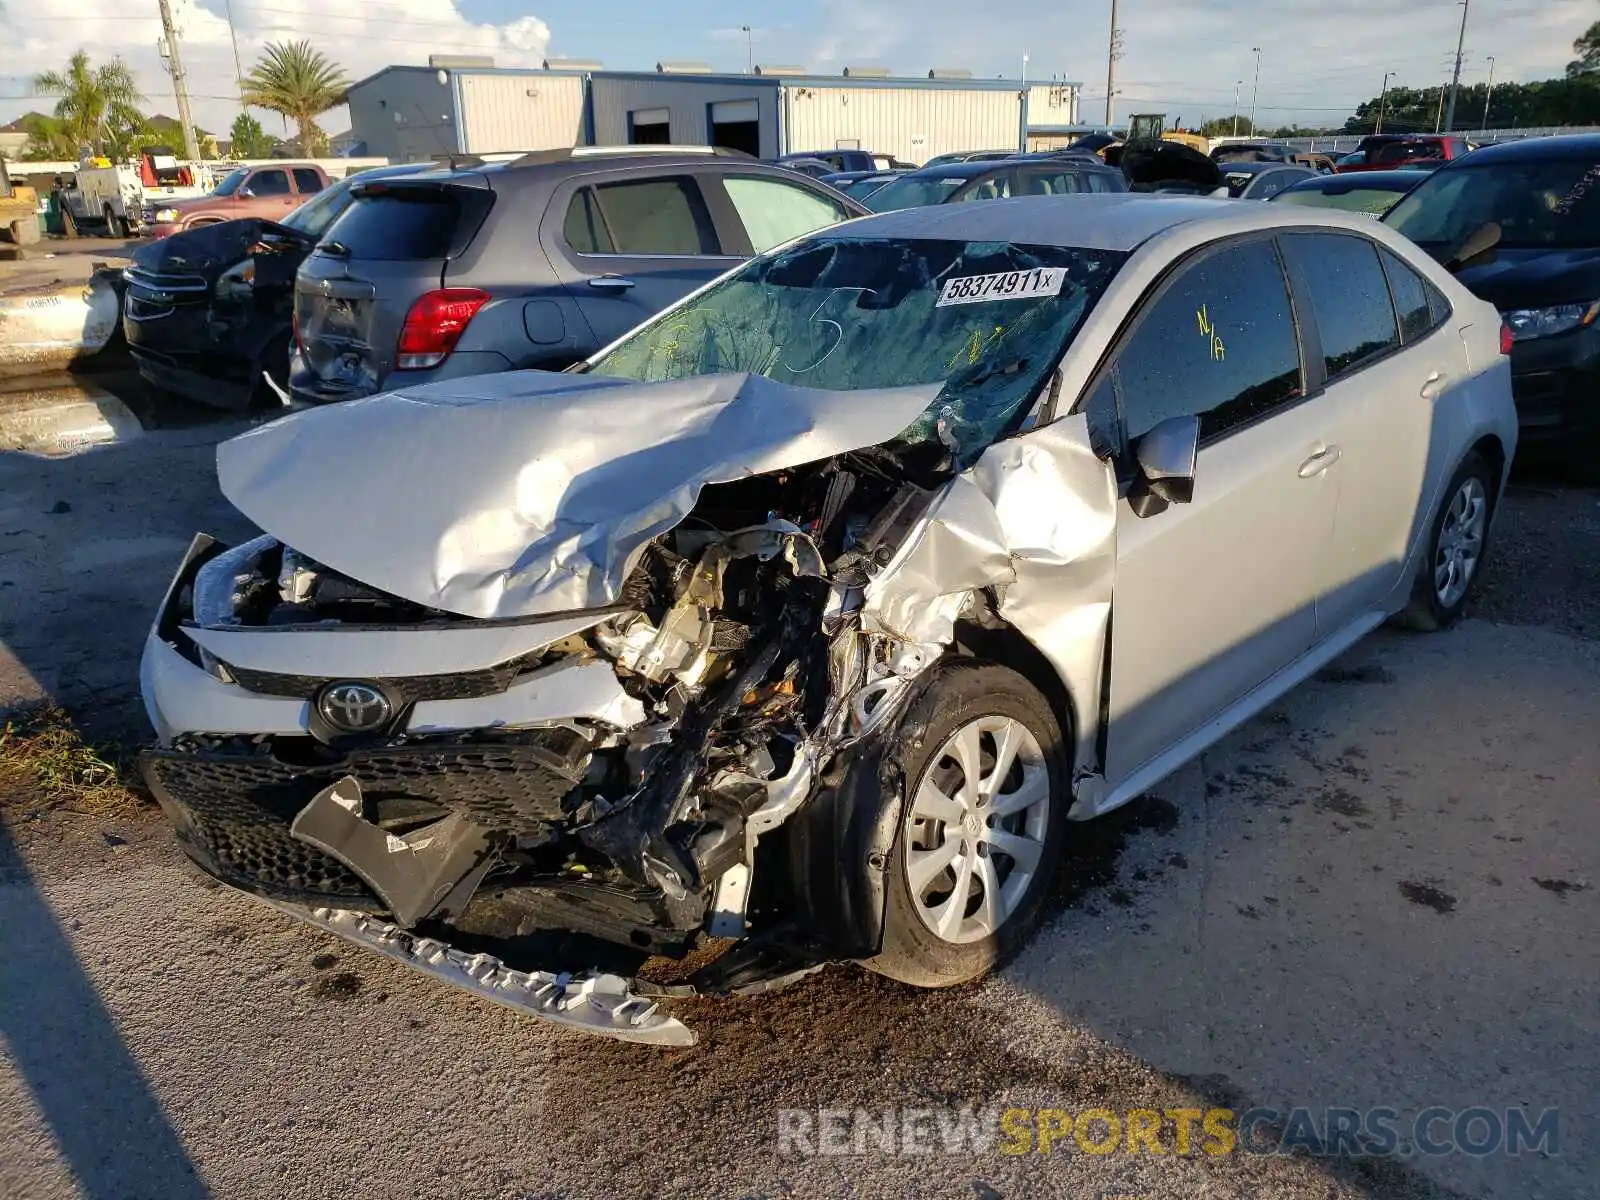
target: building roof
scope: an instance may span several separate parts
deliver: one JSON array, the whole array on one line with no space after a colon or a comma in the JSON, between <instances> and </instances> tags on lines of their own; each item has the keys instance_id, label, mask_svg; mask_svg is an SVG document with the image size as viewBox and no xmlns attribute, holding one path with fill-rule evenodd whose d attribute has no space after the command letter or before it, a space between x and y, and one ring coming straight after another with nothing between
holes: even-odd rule
<instances>
[{"instance_id":1,"label":"building roof","mask_svg":"<svg viewBox=\"0 0 1600 1200\"><path fill-rule=\"evenodd\" d=\"M471 75L490 74L542 77L575 75L602 79L669 81L678 85L735 84L750 87L798 87L924 89L970 91L1014 91L1024 87L1041 86L1038 81L1026 83L1020 80L946 77L930 78L925 74L912 76L851 76L808 73L794 74L683 73L674 71L635 71L592 69L553 69L514 67L475 67L439 68L396 63L348 85L347 91L361 88L392 72L409 71ZM1074 83L1056 83L1063 87L1079 87Z\"/></svg>"}]
</instances>

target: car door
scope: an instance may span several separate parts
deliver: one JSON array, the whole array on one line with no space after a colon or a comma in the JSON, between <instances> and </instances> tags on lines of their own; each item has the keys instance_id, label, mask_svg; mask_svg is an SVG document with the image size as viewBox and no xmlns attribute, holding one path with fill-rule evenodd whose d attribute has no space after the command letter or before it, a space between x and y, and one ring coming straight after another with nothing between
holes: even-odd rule
<instances>
[{"instance_id":1,"label":"car door","mask_svg":"<svg viewBox=\"0 0 1600 1200\"><path fill-rule=\"evenodd\" d=\"M1113 443L1130 448L1159 422L1194 413L1202 422L1192 501L1140 518L1126 501L1118 505L1116 577L1112 599L1107 781L1112 788L1236 703L1313 646L1320 560L1333 528L1336 494L1317 457L1326 444L1321 405L1307 398L1294 316L1277 248L1270 235L1225 241L1195 254L1148 296L1088 399L1091 421L1110 422Z\"/></svg>"},{"instance_id":2,"label":"car door","mask_svg":"<svg viewBox=\"0 0 1600 1200\"><path fill-rule=\"evenodd\" d=\"M659 175L598 173L555 190L540 231L553 265L593 335L595 349L604 346L737 263L743 256L723 247L696 174L688 171Z\"/></svg>"},{"instance_id":3,"label":"car door","mask_svg":"<svg viewBox=\"0 0 1600 1200\"><path fill-rule=\"evenodd\" d=\"M263 168L253 172L247 183L252 199L252 209L262 216L277 219L291 211L300 202L291 185L288 172L280 168Z\"/></svg>"},{"instance_id":4,"label":"car door","mask_svg":"<svg viewBox=\"0 0 1600 1200\"><path fill-rule=\"evenodd\" d=\"M824 189L772 176L730 172L717 174L701 173L699 178L724 247L740 254L759 254L799 236L856 216L856 212Z\"/></svg>"},{"instance_id":5,"label":"car door","mask_svg":"<svg viewBox=\"0 0 1600 1200\"><path fill-rule=\"evenodd\" d=\"M1339 460L1329 476L1336 480L1339 506L1318 599L1318 638L1331 636L1355 621L1380 612L1396 584L1409 549L1427 469L1434 402L1461 368L1459 340L1432 334L1427 286L1395 257L1387 274L1377 244L1357 234L1329 230L1285 233L1280 239L1297 293L1312 318L1307 331L1308 370L1314 389L1320 376L1324 394L1318 402L1328 421L1328 452ZM1396 276L1413 334L1404 345L1388 276Z\"/></svg>"}]
</instances>

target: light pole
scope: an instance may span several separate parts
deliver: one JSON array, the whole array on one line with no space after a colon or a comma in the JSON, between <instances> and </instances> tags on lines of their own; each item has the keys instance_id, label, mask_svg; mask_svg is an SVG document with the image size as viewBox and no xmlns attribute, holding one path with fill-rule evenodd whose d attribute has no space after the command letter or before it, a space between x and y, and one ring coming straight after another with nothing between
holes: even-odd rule
<instances>
[{"instance_id":1,"label":"light pole","mask_svg":"<svg viewBox=\"0 0 1600 1200\"><path fill-rule=\"evenodd\" d=\"M1381 133L1385 112L1386 96L1389 81L1395 73L1391 71L1384 74L1380 98L1380 107L1374 131L1375 135Z\"/></svg>"},{"instance_id":2,"label":"light pole","mask_svg":"<svg viewBox=\"0 0 1600 1200\"><path fill-rule=\"evenodd\" d=\"M1242 79L1236 81L1233 109L1233 121L1232 136L1238 137L1239 115L1239 95L1242 84Z\"/></svg>"},{"instance_id":3,"label":"light pole","mask_svg":"<svg viewBox=\"0 0 1600 1200\"><path fill-rule=\"evenodd\" d=\"M752 28L748 25L741 25L740 29L745 35L747 54L747 61L746 74L753 74L753 33Z\"/></svg>"},{"instance_id":4,"label":"light pole","mask_svg":"<svg viewBox=\"0 0 1600 1200\"><path fill-rule=\"evenodd\" d=\"M1443 118L1442 132L1452 132L1457 100L1464 48L1464 41L1469 9L1470 0L1461 0L1463 11L1454 64L1454 70L1450 86L1448 107Z\"/></svg>"},{"instance_id":5,"label":"light pole","mask_svg":"<svg viewBox=\"0 0 1600 1200\"><path fill-rule=\"evenodd\" d=\"M1255 73L1255 78L1250 118L1251 136L1257 136L1256 126L1257 106L1261 65L1261 48L1257 46L1252 48L1256 58Z\"/></svg>"},{"instance_id":6,"label":"light pole","mask_svg":"<svg viewBox=\"0 0 1600 1200\"><path fill-rule=\"evenodd\" d=\"M1028 78L1028 70L1030 59L1029 54L1025 53L1022 57L1022 62L1021 83L1026 86Z\"/></svg>"},{"instance_id":7,"label":"light pole","mask_svg":"<svg viewBox=\"0 0 1600 1200\"><path fill-rule=\"evenodd\" d=\"M1489 66L1488 80L1483 118L1480 132L1487 132L1490 114L1490 107L1494 82L1494 75L1495 57L1491 54L1487 59Z\"/></svg>"}]
</instances>

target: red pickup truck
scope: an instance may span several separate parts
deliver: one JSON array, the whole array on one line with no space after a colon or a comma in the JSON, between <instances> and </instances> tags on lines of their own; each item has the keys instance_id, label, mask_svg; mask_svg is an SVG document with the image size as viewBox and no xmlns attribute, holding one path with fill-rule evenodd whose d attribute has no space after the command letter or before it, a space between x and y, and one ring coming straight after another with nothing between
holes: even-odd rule
<instances>
[{"instance_id":1,"label":"red pickup truck","mask_svg":"<svg viewBox=\"0 0 1600 1200\"><path fill-rule=\"evenodd\" d=\"M1337 173L1399 169L1418 163L1436 164L1462 157L1476 147L1464 137L1449 135L1408 135L1398 136L1379 135L1363 139L1355 153L1339 160L1335 167Z\"/></svg>"},{"instance_id":2,"label":"red pickup truck","mask_svg":"<svg viewBox=\"0 0 1600 1200\"><path fill-rule=\"evenodd\" d=\"M213 193L195 199L154 204L144 217L150 238L158 238L203 225L245 217L255 217L277 221L328 185L329 177L320 167L308 162L286 162L240 167L230 172Z\"/></svg>"}]
</instances>

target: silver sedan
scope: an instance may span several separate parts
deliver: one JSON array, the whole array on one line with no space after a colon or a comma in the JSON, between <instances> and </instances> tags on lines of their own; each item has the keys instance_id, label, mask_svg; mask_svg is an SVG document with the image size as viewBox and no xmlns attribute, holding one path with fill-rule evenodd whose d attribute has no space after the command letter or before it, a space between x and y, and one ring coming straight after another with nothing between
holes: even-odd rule
<instances>
[{"instance_id":1,"label":"silver sedan","mask_svg":"<svg viewBox=\"0 0 1600 1200\"><path fill-rule=\"evenodd\" d=\"M739 266L566 374L526 372L462 379L291 416L223 444L217 460L224 494L265 532L233 549L199 538L168 593L146 647L142 685L158 741L144 773L200 866L302 918L534 1016L630 1040L682 1044L694 1036L652 996L759 989L840 958L925 987L976 978L1033 928L1075 821L1097 817L1141 794L1388 619L1435 631L1459 618L1480 569L1517 439L1504 329L1497 312L1386 226L1331 210L1125 195L1045 197L899 211L818 231ZM668 989L651 965L682 958Z\"/></svg>"}]
</instances>

